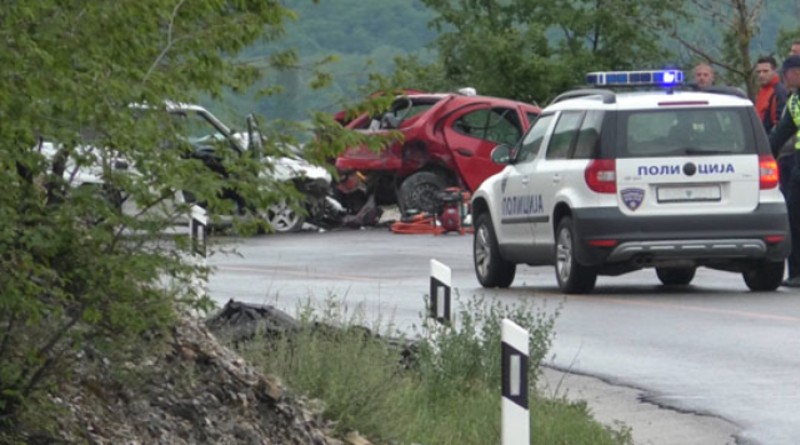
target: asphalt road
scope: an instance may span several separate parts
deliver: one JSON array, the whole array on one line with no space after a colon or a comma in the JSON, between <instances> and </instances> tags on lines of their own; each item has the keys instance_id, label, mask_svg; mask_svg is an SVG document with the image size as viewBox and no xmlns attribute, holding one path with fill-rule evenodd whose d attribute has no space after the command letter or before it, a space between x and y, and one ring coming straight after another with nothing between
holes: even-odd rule
<instances>
[{"instance_id":1,"label":"asphalt road","mask_svg":"<svg viewBox=\"0 0 800 445\"><path fill-rule=\"evenodd\" d=\"M701 269L691 286L675 290L660 286L654 272L648 270L617 277L600 277L594 294L583 296L565 296L558 291L552 267L520 267L511 289L489 291L479 286L472 267L472 236L395 235L383 229L354 231L276 235L245 239L223 239L219 241L238 250L239 256L216 253L208 262L217 268L209 283L210 294L221 306L229 299L275 305L291 313L305 301L321 302L332 295L366 309L368 316L392 320L400 329L408 329L420 320L429 286L430 258L451 266L457 302L475 294L510 302L524 300L548 311L558 310L555 341L546 362L549 366L602 379L610 383L636 388L645 395L646 402L684 412L715 416L738 425L738 444L800 444L800 294L786 289L770 293L749 293L740 275Z\"/></svg>"}]
</instances>

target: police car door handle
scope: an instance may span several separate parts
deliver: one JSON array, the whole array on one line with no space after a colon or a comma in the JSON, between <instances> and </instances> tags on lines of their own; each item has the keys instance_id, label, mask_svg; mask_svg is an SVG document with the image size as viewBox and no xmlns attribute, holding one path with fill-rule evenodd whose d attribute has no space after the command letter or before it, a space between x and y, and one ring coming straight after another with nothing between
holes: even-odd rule
<instances>
[{"instance_id":1,"label":"police car door handle","mask_svg":"<svg viewBox=\"0 0 800 445\"><path fill-rule=\"evenodd\" d=\"M529 178L527 176L523 176L521 179L521 183L524 185L527 185L529 181Z\"/></svg>"},{"instance_id":2,"label":"police car door handle","mask_svg":"<svg viewBox=\"0 0 800 445\"><path fill-rule=\"evenodd\" d=\"M552 179L554 183L559 183L561 180L562 179L560 174L557 173L553 175Z\"/></svg>"}]
</instances>

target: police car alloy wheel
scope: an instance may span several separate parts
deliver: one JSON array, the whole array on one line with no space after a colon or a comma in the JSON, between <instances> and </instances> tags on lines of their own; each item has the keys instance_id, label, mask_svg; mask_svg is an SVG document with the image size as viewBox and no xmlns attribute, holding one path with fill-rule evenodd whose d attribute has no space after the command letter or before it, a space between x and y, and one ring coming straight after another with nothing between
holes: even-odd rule
<instances>
[{"instance_id":1,"label":"police car alloy wheel","mask_svg":"<svg viewBox=\"0 0 800 445\"><path fill-rule=\"evenodd\" d=\"M488 213L483 213L478 217L475 229L473 243L474 253L473 251L474 264L477 277L482 286L491 288L494 287L506 288L510 286L515 276L516 268L516 264L506 261L501 257L497 243L491 217Z\"/></svg>"},{"instance_id":2,"label":"police car alloy wheel","mask_svg":"<svg viewBox=\"0 0 800 445\"><path fill-rule=\"evenodd\" d=\"M564 293L589 293L594 287L596 282L597 274L595 270L589 267L582 266L574 257L574 248L575 238L571 217L564 217L558 225L556 247L556 275L559 287Z\"/></svg>"}]
</instances>

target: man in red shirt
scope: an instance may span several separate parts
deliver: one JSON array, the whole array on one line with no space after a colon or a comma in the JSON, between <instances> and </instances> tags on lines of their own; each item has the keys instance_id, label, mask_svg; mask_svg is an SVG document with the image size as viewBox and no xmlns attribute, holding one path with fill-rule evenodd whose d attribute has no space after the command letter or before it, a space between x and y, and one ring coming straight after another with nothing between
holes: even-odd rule
<instances>
[{"instance_id":1,"label":"man in red shirt","mask_svg":"<svg viewBox=\"0 0 800 445\"><path fill-rule=\"evenodd\" d=\"M756 72L760 89L756 99L755 108L768 135L780 119L784 110L788 94L787 90L781 81L777 71L777 61L771 55L757 59ZM786 149L773 153L778 161L779 167L780 187L785 197L788 183L794 163L795 148L791 146Z\"/></svg>"}]
</instances>

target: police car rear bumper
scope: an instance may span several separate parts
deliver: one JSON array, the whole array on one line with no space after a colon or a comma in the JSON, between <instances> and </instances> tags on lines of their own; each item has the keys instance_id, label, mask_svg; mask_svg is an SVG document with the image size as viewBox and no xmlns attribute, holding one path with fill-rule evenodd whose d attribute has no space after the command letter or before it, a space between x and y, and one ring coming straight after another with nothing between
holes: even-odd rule
<instances>
[{"instance_id":1,"label":"police car rear bumper","mask_svg":"<svg viewBox=\"0 0 800 445\"><path fill-rule=\"evenodd\" d=\"M572 209L576 235L575 252L576 258L582 265L593 266L612 263L639 263L645 265L650 261L679 259L712 260L737 259L763 259L771 261L781 261L787 257L791 247L788 218L784 204L780 203L761 204L755 212L736 215L710 215L635 217L626 216L615 208ZM608 240L615 240L615 245L608 247L599 247L591 244L609 245Z\"/></svg>"}]
</instances>

